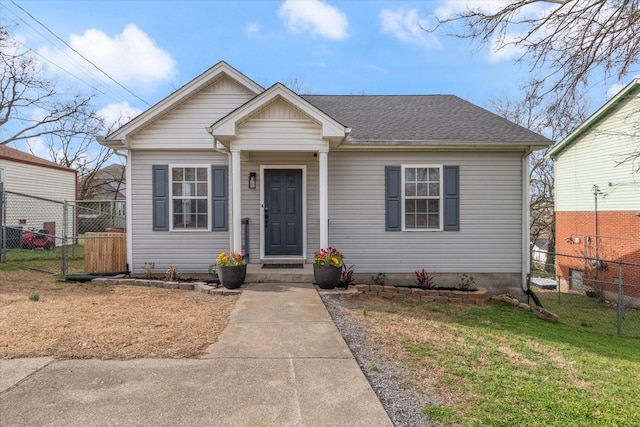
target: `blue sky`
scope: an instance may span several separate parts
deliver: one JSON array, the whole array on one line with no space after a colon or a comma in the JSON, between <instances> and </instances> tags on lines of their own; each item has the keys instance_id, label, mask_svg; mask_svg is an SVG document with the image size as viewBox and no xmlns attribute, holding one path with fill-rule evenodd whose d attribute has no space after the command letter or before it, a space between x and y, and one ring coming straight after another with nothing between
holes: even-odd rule
<instances>
[{"instance_id":1,"label":"blue sky","mask_svg":"<svg viewBox=\"0 0 640 427\"><path fill-rule=\"evenodd\" d=\"M286 84L296 80L310 94L455 94L485 108L491 99L517 96L519 86L527 80L529 71L526 65L516 65L513 60L519 52L510 50L496 52L489 46L480 47L448 36L443 33L427 33L419 28L434 26L435 16L446 16L466 5L465 1L331 1L327 0L249 1L42 1L0 0L0 22L4 25L18 23L15 33L20 42L48 60L45 66L49 75L79 90L91 91L91 85L104 93L96 99L97 106L106 116L121 110L134 114L157 102L222 59L264 87L279 81ZM617 81L596 84L589 95L595 108L605 101L607 92ZM52 34L48 30L71 46L136 96L122 89L80 58ZM495 9L497 1L478 1L474 4Z\"/></svg>"}]
</instances>

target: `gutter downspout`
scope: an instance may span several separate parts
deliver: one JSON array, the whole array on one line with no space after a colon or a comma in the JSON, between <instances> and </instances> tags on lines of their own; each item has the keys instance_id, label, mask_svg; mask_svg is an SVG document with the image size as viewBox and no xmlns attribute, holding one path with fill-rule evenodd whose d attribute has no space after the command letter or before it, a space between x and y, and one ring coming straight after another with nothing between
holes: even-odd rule
<instances>
[{"instance_id":1,"label":"gutter downspout","mask_svg":"<svg viewBox=\"0 0 640 427\"><path fill-rule=\"evenodd\" d=\"M128 185L125 186L125 192L126 226L127 234L125 232L127 249L127 261L126 268L127 274L133 273L133 262L132 257L133 253L132 234L131 232L132 228L132 200L131 187L132 177L131 168L129 164L128 149L125 155L117 149L113 149L114 154L124 159L125 161L125 181Z\"/></svg>"},{"instance_id":2,"label":"gutter downspout","mask_svg":"<svg viewBox=\"0 0 640 427\"><path fill-rule=\"evenodd\" d=\"M525 151L522 157L522 220L523 224L522 229L522 267L521 287L526 294L530 293L530 258L531 254L530 241L530 193L529 156L533 150L533 146L529 146Z\"/></svg>"},{"instance_id":3,"label":"gutter downspout","mask_svg":"<svg viewBox=\"0 0 640 427\"><path fill-rule=\"evenodd\" d=\"M536 294L530 289L531 269L531 253L530 230L530 187L529 164L528 159L533 150L533 146L529 146L522 157L522 216L523 220L522 235L522 277L521 288L528 297L533 299L536 305L539 309L543 309L542 303Z\"/></svg>"},{"instance_id":4,"label":"gutter downspout","mask_svg":"<svg viewBox=\"0 0 640 427\"><path fill-rule=\"evenodd\" d=\"M129 148L126 148L126 154L119 151L120 149L109 147L113 150L114 154L125 159L125 180L127 184L125 189L126 230L127 261L126 270L130 273L134 273L135 268L134 268L132 259L133 251L133 247L131 234L132 226L132 195L131 190L132 174L128 155L129 153ZM127 138L118 140L110 140L99 135L96 139L99 144L106 146L111 142L119 142L128 147L127 144Z\"/></svg>"}]
</instances>

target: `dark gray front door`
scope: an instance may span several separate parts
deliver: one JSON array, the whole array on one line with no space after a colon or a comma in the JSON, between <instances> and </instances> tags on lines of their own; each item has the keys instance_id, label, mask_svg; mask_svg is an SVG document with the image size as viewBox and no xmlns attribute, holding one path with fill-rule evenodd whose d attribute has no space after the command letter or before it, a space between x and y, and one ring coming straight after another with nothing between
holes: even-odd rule
<instances>
[{"instance_id":1,"label":"dark gray front door","mask_svg":"<svg viewBox=\"0 0 640 427\"><path fill-rule=\"evenodd\" d=\"M265 255L303 255L302 244L303 240L302 231L302 169L265 169L264 207L265 223Z\"/></svg>"}]
</instances>

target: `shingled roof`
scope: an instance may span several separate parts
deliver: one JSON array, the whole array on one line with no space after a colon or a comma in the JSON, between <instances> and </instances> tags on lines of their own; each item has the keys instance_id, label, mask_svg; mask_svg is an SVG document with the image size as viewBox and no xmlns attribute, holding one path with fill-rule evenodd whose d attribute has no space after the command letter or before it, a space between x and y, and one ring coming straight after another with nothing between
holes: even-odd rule
<instances>
[{"instance_id":1,"label":"shingled roof","mask_svg":"<svg viewBox=\"0 0 640 427\"><path fill-rule=\"evenodd\" d=\"M352 129L348 140L355 142L385 142L410 143L415 142L454 143L503 143L548 145L552 142L544 137L454 95L304 95L303 98L342 124Z\"/></svg>"},{"instance_id":2,"label":"shingled roof","mask_svg":"<svg viewBox=\"0 0 640 427\"><path fill-rule=\"evenodd\" d=\"M0 159L35 165L49 168L62 170L76 173L76 170L30 154L4 145L0 145Z\"/></svg>"}]
</instances>

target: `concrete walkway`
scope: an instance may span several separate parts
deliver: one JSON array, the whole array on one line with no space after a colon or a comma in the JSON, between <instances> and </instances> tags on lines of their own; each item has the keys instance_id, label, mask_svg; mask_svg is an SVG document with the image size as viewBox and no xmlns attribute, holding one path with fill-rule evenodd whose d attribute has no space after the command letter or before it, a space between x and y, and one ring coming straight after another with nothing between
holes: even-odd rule
<instances>
[{"instance_id":1,"label":"concrete walkway","mask_svg":"<svg viewBox=\"0 0 640 427\"><path fill-rule=\"evenodd\" d=\"M316 290L309 284L255 284L244 290L219 341L210 347L203 359L146 359L127 361L74 360L56 361L48 358L9 360L0 360L0 426L113 426L117 425L166 426L393 426L332 321Z\"/></svg>"}]
</instances>

